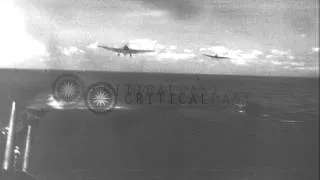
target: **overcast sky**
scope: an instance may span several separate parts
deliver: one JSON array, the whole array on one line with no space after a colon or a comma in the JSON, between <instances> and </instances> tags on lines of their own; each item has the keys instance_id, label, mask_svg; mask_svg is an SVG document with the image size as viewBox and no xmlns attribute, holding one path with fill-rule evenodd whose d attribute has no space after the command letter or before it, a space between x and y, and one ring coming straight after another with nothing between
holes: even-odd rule
<instances>
[{"instance_id":1,"label":"overcast sky","mask_svg":"<svg viewBox=\"0 0 320 180\"><path fill-rule=\"evenodd\" d=\"M13 32L9 28L24 26L24 30L15 30L15 34L21 34L21 38L25 39L16 50L25 45L32 48L11 62L0 62L1 67L22 63L34 66L35 57L43 57L41 62L46 62L46 58L54 56L60 51L60 60L64 58L70 60L76 58L89 64L99 63L106 58L114 67L122 63L126 67L130 67L130 63L123 63L130 60L132 66L143 65L145 69L156 72L156 67L164 66L173 71L187 71L211 73L252 74L268 74L272 73L290 75L314 75L319 58L319 32L319 4L318 0L196 0L40 0L17 0L15 5L2 6L1 14L0 22L8 28L0 33L9 41L19 45L19 35L7 35ZM134 56L132 61L126 57L119 57L112 53L93 47L94 42L117 47L129 42L131 48L155 49L156 53ZM203 57L201 53L217 54L231 57L231 60L220 63L214 62L209 58ZM6 10L15 7L20 7L10 11ZM37 52L30 55L31 50ZM9 17L16 19L8 21ZM1 42L0 47L6 47ZM182 67L183 62L188 65Z\"/></svg>"}]
</instances>

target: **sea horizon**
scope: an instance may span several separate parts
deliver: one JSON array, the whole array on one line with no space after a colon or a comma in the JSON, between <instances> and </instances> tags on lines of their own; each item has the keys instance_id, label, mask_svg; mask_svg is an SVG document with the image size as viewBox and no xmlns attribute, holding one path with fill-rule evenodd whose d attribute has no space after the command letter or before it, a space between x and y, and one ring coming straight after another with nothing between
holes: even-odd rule
<instances>
[{"instance_id":1,"label":"sea horizon","mask_svg":"<svg viewBox=\"0 0 320 180\"><path fill-rule=\"evenodd\" d=\"M85 69L65 68L66 69L60 68L18 68L10 67L4 68L6 67L0 67L0 71L4 71L8 70L8 71L12 70L23 71L33 71L40 72L38 71L51 72L49 71L56 72L62 71L69 72L86 72L107 73L125 73L146 74L165 74L172 75L177 74L175 75L200 76L231 76L252 77L258 77L265 78L269 77L278 78L276 77L283 78L304 78L311 79L320 78L319 74L315 75L304 75L300 76L292 74L293 75L287 75L289 74L284 75L274 74L273 73L267 74L225 74L221 73L213 74L215 73L210 74L206 73L194 73L176 72L172 72L142 71L129 71L131 70L125 71L111 70L91 69Z\"/></svg>"}]
</instances>

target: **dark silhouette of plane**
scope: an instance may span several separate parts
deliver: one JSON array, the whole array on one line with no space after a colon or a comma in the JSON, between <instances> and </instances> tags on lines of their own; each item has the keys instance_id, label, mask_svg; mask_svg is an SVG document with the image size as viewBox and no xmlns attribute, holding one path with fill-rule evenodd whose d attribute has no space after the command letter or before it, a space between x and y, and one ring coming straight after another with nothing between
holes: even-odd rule
<instances>
[{"instance_id":1,"label":"dark silhouette of plane","mask_svg":"<svg viewBox=\"0 0 320 180\"><path fill-rule=\"evenodd\" d=\"M130 45L126 44L121 48L116 48L102 45L98 45L98 47L103 48L107 50L114 51L112 52L117 52L118 56L120 56L120 54L123 54L124 56L129 54L131 58L132 56L132 54L145 53L150 52L154 52L154 50L145 50L133 49L129 48L129 46Z\"/></svg>"},{"instance_id":2,"label":"dark silhouette of plane","mask_svg":"<svg viewBox=\"0 0 320 180\"><path fill-rule=\"evenodd\" d=\"M217 54L215 55L203 54L204 56L209 57L213 59L231 59L228 57L218 56Z\"/></svg>"}]
</instances>

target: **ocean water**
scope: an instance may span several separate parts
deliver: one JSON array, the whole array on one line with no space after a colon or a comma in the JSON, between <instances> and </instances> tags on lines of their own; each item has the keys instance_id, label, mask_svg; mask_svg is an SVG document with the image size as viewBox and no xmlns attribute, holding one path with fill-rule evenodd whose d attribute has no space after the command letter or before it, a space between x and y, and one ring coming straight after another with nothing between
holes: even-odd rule
<instances>
[{"instance_id":1,"label":"ocean water","mask_svg":"<svg viewBox=\"0 0 320 180\"><path fill-rule=\"evenodd\" d=\"M102 179L106 178L123 179L257 179L318 179L318 156L319 78L267 77L212 75L182 75L149 73L147 76L139 73L76 72L70 72L79 75L86 83L104 80L131 83L165 83L185 84L210 87L214 86L220 89L229 89L250 92L250 100L260 104L262 108L260 116L254 119L249 118L243 114L234 114L210 107L198 106L189 107L173 106L167 105L162 108L151 108L146 105L142 108L103 116L97 116L88 111L52 111L45 116L36 130L36 137L33 143L30 167L30 172L41 178L52 179L87 179L91 178ZM18 109L22 109L41 92L50 89L50 83L62 72L56 71L8 70L0 70L0 97L1 127L5 126L8 118L11 100L15 99L18 103Z\"/></svg>"}]
</instances>

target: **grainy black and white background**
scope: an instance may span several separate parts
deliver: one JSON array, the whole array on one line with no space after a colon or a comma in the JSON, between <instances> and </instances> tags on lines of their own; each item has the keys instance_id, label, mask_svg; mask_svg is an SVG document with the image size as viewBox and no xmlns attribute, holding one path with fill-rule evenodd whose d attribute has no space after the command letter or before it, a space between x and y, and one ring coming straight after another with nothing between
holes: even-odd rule
<instances>
[{"instance_id":1,"label":"grainy black and white background","mask_svg":"<svg viewBox=\"0 0 320 180\"><path fill-rule=\"evenodd\" d=\"M164 106L160 108L149 108L145 105L141 108L112 113L105 116L97 116L88 111L52 111L44 117L36 131L36 137L33 143L30 167L30 171L41 179L76 179L92 177L98 179L255 179L318 179L318 154L319 86L318 82L319 56L319 2L315 0L272 0L268 1L230 0L93 0L66 1L60 0L8 0L0 2L0 128L7 125L10 107L10 101L13 96L21 106L39 103L39 94L50 90L50 83L64 71L73 70L88 86L94 82L103 80L110 81L123 85L123 78L127 83L138 84L159 84L171 82L196 86L213 85L222 89L232 87L234 91L246 89L254 95L254 100L259 102L263 108L261 115L253 120L242 115L228 114L214 108L199 106L189 108L177 106ZM131 49L154 49L156 52L134 55L132 58L97 48L97 44L119 47L128 42ZM227 60L216 61L202 55L204 53L231 57ZM134 74L115 75L106 71L129 72L139 72ZM4 147L4 140L1 136L1 155ZM183 73L187 75L179 75L170 73ZM203 74L195 78L194 74ZM146 76L140 73L151 73ZM48 71L54 69L62 71Z\"/></svg>"}]
</instances>

